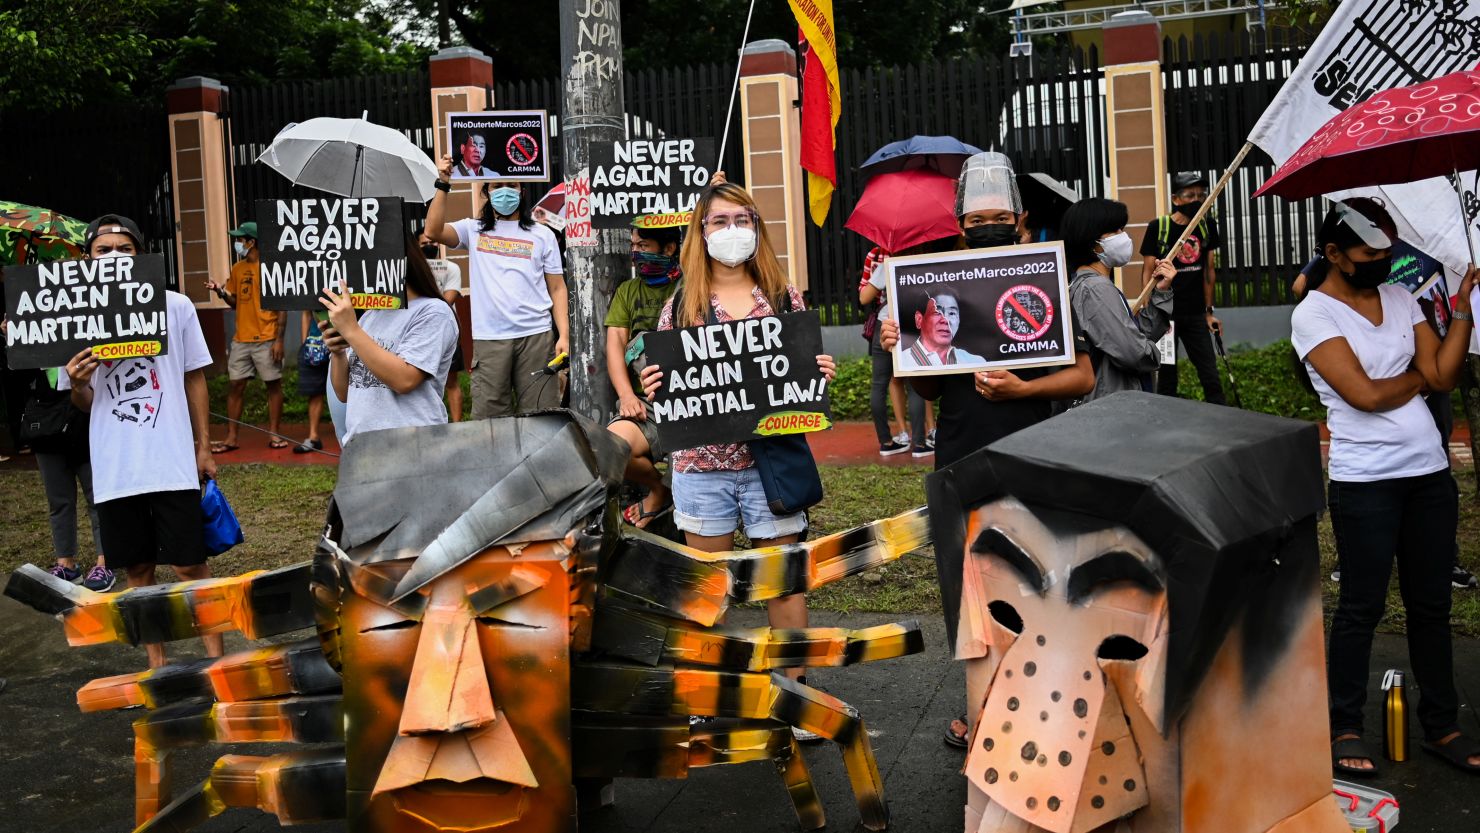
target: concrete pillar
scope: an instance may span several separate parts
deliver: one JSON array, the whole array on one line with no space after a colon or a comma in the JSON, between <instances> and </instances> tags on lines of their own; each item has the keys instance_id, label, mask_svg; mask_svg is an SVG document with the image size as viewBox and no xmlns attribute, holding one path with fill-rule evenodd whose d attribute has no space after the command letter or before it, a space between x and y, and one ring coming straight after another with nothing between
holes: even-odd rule
<instances>
[{"instance_id":1,"label":"concrete pillar","mask_svg":"<svg viewBox=\"0 0 1480 833\"><path fill-rule=\"evenodd\" d=\"M446 129L446 113L481 111L492 107L493 72L490 58L480 51L466 46L443 48L429 59L430 91L432 106L435 162L450 151L450 138ZM463 279L463 298L457 305L465 363L470 366L472 358L470 307L467 297L470 272L466 250L444 250L443 254L460 266ZM483 198L473 183L454 182L446 203L446 218L448 222L475 216L481 210ZM533 187L539 187L540 183L526 183Z\"/></svg>"},{"instance_id":2,"label":"concrete pillar","mask_svg":"<svg viewBox=\"0 0 1480 833\"><path fill-rule=\"evenodd\" d=\"M1161 30L1157 19L1145 11L1127 11L1115 15L1103 26L1106 99L1106 117L1111 197L1128 205L1130 229L1144 229L1146 224L1167 210L1170 201L1167 191L1167 154L1161 62ZM1139 293L1143 285L1139 256L1121 271L1120 287L1131 297ZM1140 232L1131 231L1138 245Z\"/></svg>"},{"instance_id":3,"label":"concrete pillar","mask_svg":"<svg viewBox=\"0 0 1480 833\"><path fill-rule=\"evenodd\" d=\"M756 200L777 255L791 282L804 292L808 287L808 278L805 227L807 221L803 171L800 165L800 110L795 104L799 99L796 53L785 41L770 39L748 44L741 58L740 106L744 156L744 185Z\"/></svg>"},{"instance_id":4,"label":"concrete pillar","mask_svg":"<svg viewBox=\"0 0 1480 833\"><path fill-rule=\"evenodd\" d=\"M179 290L197 303L201 325L216 363L213 372L224 367L226 347L225 304L203 288L207 278L225 281L232 263L232 248L227 233L232 226L228 192L232 164L226 152L230 138L228 121L222 118L230 91L214 79L196 76L178 80L165 89L170 141Z\"/></svg>"}]
</instances>

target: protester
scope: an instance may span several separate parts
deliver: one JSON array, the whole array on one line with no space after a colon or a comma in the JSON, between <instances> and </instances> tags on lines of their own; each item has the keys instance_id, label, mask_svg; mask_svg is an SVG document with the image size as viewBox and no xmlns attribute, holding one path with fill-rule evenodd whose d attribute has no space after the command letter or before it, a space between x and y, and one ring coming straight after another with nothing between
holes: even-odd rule
<instances>
[{"instance_id":1,"label":"protester","mask_svg":"<svg viewBox=\"0 0 1480 833\"><path fill-rule=\"evenodd\" d=\"M1226 404L1216 364L1216 357L1210 333L1221 333L1221 323L1214 314L1214 294L1216 283L1215 253L1223 242L1211 217L1205 217L1189 235L1178 252L1168 252L1201 208L1208 195L1208 182L1201 173L1184 171L1172 177L1174 211L1149 222L1139 251L1143 256L1143 274L1153 274L1160 260L1170 259L1178 272L1171 285L1173 332L1185 355L1195 368L1207 403ZM1157 380L1157 393L1177 396L1177 374L1175 364L1168 364L1160 369Z\"/></svg>"},{"instance_id":2,"label":"protester","mask_svg":"<svg viewBox=\"0 0 1480 833\"><path fill-rule=\"evenodd\" d=\"M1380 200L1362 197L1354 197L1342 201L1346 206L1372 219L1394 243L1389 262L1394 265L1388 283L1394 283L1403 259L1407 258L1414 262L1424 262L1424 278L1445 267L1399 239L1394 220ZM1438 428L1441 444L1447 459L1450 438L1454 427L1453 400L1450 392L1430 390L1425 393L1424 400ZM1322 255L1314 258L1304 267L1292 284L1292 291L1298 302L1324 282L1329 266L1327 259ZM1447 290L1439 292L1436 304L1440 309L1425 310L1425 318L1438 339L1444 338L1452 316ZM1480 583L1473 574L1458 563L1459 548L1457 540L1454 546L1455 562L1451 571L1451 584L1456 589L1475 589ZM1332 572L1332 580L1340 581L1340 570ZM1407 286L1411 293L1415 287Z\"/></svg>"},{"instance_id":3,"label":"protester","mask_svg":"<svg viewBox=\"0 0 1480 833\"><path fill-rule=\"evenodd\" d=\"M1325 280L1298 305L1292 317L1292 341L1325 405L1331 434L1328 502L1342 576L1337 606L1332 620L1328 656L1333 766L1345 775L1373 774L1377 758L1362 739L1372 638L1384 611L1394 560L1404 605L1410 659L1420 692L1417 712L1428 750L1460 768L1480 773L1480 744L1459 732L1449 618L1451 553L1457 527L1458 492L1433 421L1420 396L1422 389L1450 391L1457 382L1474 325L1469 296L1480 270L1472 269L1461 285L1449 334L1440 342L1407 289L1387 284L1392 240L1369 215L1337 202L1326 216L1317 239L1329 264Z\"/></svg>"},{"instance_id":4,"label":"protester","mask_svg":"<svg viewBox=\"0 0 1480 833\"><path fill-rule=\"evenodd\" d=\"M559 407L561 391L555 376L540 372L553 358L568 351L568 298L558 244L552 231L531 219L532 195L520 182L483 183L482 190L487 197L477 217L445 224L446 194L450 189L451 156L444 156L439 166L438 190L429 205L425 233L430 240L469 252L470 292L474 351L471 376L472 418L482 419Z\"/></svg>"},{"instance_id":5,"label":"protester","mask_svg":"<svg viewBox=\"0 0 1480 833\"><path fill-rule=\"evenodd\" d=\"M1122 202L1090 197L1075 204L1066 211L1061 222L1066 263L1072 274L1069 301L1076 327L1083 332L1095 374L1095 388L1074 403L1079 404L1126 390L1151 391L1152 376L1160 363L1156 342L1168 329L1172 301L1170 288L1176 272L1169 260L1158 260L1153 277L1159 280L1151 302L1137 315L1133 315L1124 295L1111 280L1112 270L1128 264L1136 249L1126 229L1128 209Z\"/></svg>"},{"instance_id":6,"label":"protester","mask_svg":"<svg viewBox=\"0 0 1480 833\"><path fill-rule=\"evenodd\" d=\"M234 264L225 284L209 279L204 286L235 310L235 333L228 352L228 373L230 381L227 399L227 424L225 438L211 445L213 454L227 453L239 449L239 423L244 409L244 395L248 382L256 375L265 383L271 439L268 444L271 449L287 448L291 444L279 436L284 397L281 384L286 315L261 308L260 268L256 222L249 221L229 232L238 261Z\"/></svg>"},{"instance_id":7,"label":"protester","mask_svg":"<svg viewBox=\"0 0 1480 833\"><path fill-rule=\"evenodd\" d=\"M628 522L644 529L670 506L670 492L655 464L666 456L658 438L655 425L648 418L646 403L639 393L640 381L630 368L641 353L643 335L658 328L659 317L675 290L681 274L679 255L683 232L676 228L648 229L634 227L631 232L630 254L637 276L619 286L613 298L605 321L606 331L605 356L609 377L618 397L617 414L609 424L609 430L627 442L630 450L625 479L647 490L643 500L627 508L625 516Z\"/></svg>"},{"instance_id":8,"label":"protester","mask_svg":"<svg viewBox=\"0 0 1480 833\"><path fill-rule=\"evenodd\" d=\"M130 589L156 584L156 564L170 564L180 580L197 580L211 577L204 543L200 486L217 473L209 442L208 393L204 370L212 361L193 303L184 294L166 292L167 345L163 356L100 362L89 348L78 353L66 365L66 376L58 379L59 388L70 389L73 404L89 414L89 445L101 545L111 568L124 571ZM141 235L132 220L116 215L105 215L92 222L85 235L84 251L88 257L131 255L139 252ZM145 644L150 668L163 667L167 658L163 644ZM202 636L209 657L224 654L221 634Z\"/></svg>"},{"instance_id":9,"label":"protester","mask_svg":"<svg viewBox=\"0 0 1480 833\"><path fill-rule=\"evenodd\" d=\"M683 287L665 305L658 324L659 330L767 316L805 309L801 293L788 283L751 194L738 186L722 181L705 188L697 202L682 251ZM780 517L771 512L751 451L745 442L672 450L674 519L690 547L709 553L733 550L737 526L742 525L753 546L760 547L796 543L809 524L805 511ZM807 627L806 596L798 594L767 601L770 626L789 629ZM661 367L649 364L640 377L649 400L662 384ZM837 371L832 356L818 355L818 368L829 382ZM785 670L792 679L806 680L798 667ZM815 740L815 734L794 729L800 739Z\"/></svg>"},{"instance_id":10,"label":"protester","mask_svg":"<svg viewBox=\"0 0 1480 833\"><path fill-rule=\"evenodd\" d=\"M328 311L328 322L323 328L324 341L331 354L330 375L335 392L347 404L343 442L348 445L359 432L446 423L448 419L441 386L451 363L457 337L457 322L440 292L425 258L408 234L406 282L407 306L403 309L366 311L358 320L343 280L338 293L326 289L320 301Z\"/></svg>"},{"instance_id":11,"label":"protester","mask_svg":"<svg viewBox=\"0 0 1480 833\"><path fill-rule=\"evenodd\" d=\"M427 260L442 297L451 306L456 320L456 305L462 294L462 272L458 264L441 256L442 249L423 232L418 238L418 244ZM461 422L463 417L463 396L461 378L466 368L460 337L453 354L452 361L445 383L445 398L450 422Z\"/></svg>"},{"instance_id":12,"label":"protester","mask_svg":"<svg viewBox=\"0 0 1480 833\"><path fill-rule=\"evenodd\" d=\"M47 412L51 419L41 420L42 424L55 426L57 430L31 440L48 505L50 530L55 561L49 574L70 582L80 581L89 590L105 592L114 586L117 577L106 565L93 494L91 468L88 444L88 417L72 404L68 392L57 389L59 369L22 371L31 375L31 391L25 407ZM84 576L77 563L77 492L80 485L85 500L96 554L96 562Z\"/></svg>"},{"instance_id":13,"label":"protester","mask_svg":"<svg viewBox=\"0 0 1480 833\"><path fill-rule=\"evenodd\" d=\"M316 316L304 310L301 314L300 332L304 333L298 356L298 393L307 399L308 434L306 439L292 450L296 454L305 454L324 449L319 434L319 428L326 405L326 391L330 358Z\"/></svg>"},{"instance_id":14,"label":"protester","mask_svg":"<svg viewBox=\"0 0 1480 833\"><path fill-rule=\"evenodd\" d=\"M1077 399L1093 390L1095 377L1088 353L1076 336L1076 363L1065 368L1035 368L1012 371L1003 370L910 377L909 382L923 398L940 403L934 464L938 471L1001 438L1053 416L1055 401ZM1017 244L1023 229L1022 205L1010 160L998 152L985 152L968 158L958 179L957 216L966 244L973 249ZM944 739L950 746L965 748L970 729L965 715L953 720L945 730ZM898 321L882 321L880 343L884 350L893 350L899 341Z\"/></svg>"},{"instance_id":15,"label":"protester","mask_svg":"<svg viewBox=\"0 0 1480 833\"><path fill-rule=\"evenodd\" d=\"M866 257L859 285L860 306L871 309L864 328L864 337L870 341L871 377L870 409L879 443L881 458L909 451L917 458L934 455L934 411L913 389L905 386L902 379L894 376L892 356L879 346L880 322L887 311L885 271L879 267L888 255L882 248L874 247ZM940 251L957 243L957 238L951 237L903 250L901 255ZM886 390L900 432L892 434L885 408ZM905 402L907 398L909 422L905 421Z\"/></svg>"}]
</instances>

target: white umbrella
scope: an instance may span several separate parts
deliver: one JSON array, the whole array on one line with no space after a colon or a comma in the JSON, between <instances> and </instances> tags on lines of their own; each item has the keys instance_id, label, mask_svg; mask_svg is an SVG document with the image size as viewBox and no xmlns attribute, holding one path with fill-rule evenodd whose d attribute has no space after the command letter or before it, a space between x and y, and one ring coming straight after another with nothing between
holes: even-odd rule
<instances>
[{"instance_id":1,"label":"white umbrella","mask_svg":"<svg viewBox=\"0 0 1480 833\"><path fill-rule=\"evenodd\" d=\"M372 123L363 116L358 119L322 117L286 126L256 160L266 164L296 184L344 196L396 196L408 201L424 203L431 199L437 174L436 166L426 154L398 130Z\"/></svg>"}]
</instances>

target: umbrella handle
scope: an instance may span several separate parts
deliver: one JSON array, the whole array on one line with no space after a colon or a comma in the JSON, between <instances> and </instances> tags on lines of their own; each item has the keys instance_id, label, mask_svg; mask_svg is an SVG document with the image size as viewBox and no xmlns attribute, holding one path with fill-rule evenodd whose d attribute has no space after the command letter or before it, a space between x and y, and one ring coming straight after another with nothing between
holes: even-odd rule
<instances>
[{"instance_id":1,"label":"umbrella handle","mask_svg":"<svg viewBox=\"0 0 1480 833\"><path fill-rule=\"evenodd\" d=\"M1470 221L1464 201L1464 195L1461 177L1456 165L1454 170L1452 182L1459 202L1461 221L1469 253L1469 262L1471 266L1477 265L1476 252L1470 226Z\"/></svg>"}]
</instances>

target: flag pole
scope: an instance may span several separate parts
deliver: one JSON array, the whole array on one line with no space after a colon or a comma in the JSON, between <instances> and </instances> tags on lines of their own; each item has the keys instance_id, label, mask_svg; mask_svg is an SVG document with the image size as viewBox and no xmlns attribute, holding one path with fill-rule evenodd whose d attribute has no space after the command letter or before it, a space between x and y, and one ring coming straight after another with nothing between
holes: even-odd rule
<instances>
[{"instance_id":1,"label":"flag pole","mask_svg":"<svg viewBox=\"0 0 1480 833\"><path fill-rule=\"evenodd\" d=\"M1205 200L1201 208L1191 220L1172 246L1160 259L1165 259L1182 247L1188 237L1211 209L1217 197L1225 188L1230 180L1254 145L1250 142L1246 142L1227 168ZM1154 280L1147 280L1131 308L1133 314L1138 314L1145 306L1156 283Z\"/></svg>"},{"instance_id":2,"label":"flag pole","mask_svg":"<svg viewBox=\"0 0 1480 833\"><path fill-rule=\"evenodd\" d=\"M742 40L740 48L737 53L737 65L731 92L729 97L724 131L721 137L721 142L715 164L715 170L720 170L723 166L728 137L741 74L744 51L748 41L748 35L755 6L755 0L751 0L742 35Z\"/></svg>"}]
</instances>

